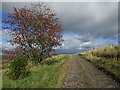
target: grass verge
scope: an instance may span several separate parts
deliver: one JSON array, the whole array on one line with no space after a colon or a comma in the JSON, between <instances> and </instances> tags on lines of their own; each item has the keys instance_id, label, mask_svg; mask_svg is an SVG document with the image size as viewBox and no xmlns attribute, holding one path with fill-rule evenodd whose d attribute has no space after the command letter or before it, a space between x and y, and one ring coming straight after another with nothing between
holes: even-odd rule
<instances>
[{"instance_id":1,"label":"grass verge","mask_svg":"<svg viewBox=\"0 0 120 90\"><path fill-rule=\"evenodd\" d=\"M111 76L116 82L120 83L120 59L119 61L120 53L120 46L109 46L101 48L88 51L80 53L79 56L80 56L85 59L92 63L99 69L105 72L106 74Z\"/></svg>"},{"instance_id":2,"label":"grass verge","mask_svg":"<svg viewBox=\"0 0 120 90\"><path fill-rule=\"evenodd\" d=\"M119 68L120 68L119 62L120 64L120 61L118 61L110 59L100 58L99 56L99 58L95 56L89 55L82 55L84 56L80 56L83 58L94 64L96 67L106 73L106 74L111 76L116 82L120 83L120 72L119 74L120 70Z\"/></svg>"},{"instance_id":3,"label":"grass verge","mask_svg":"<svg viewBox=\"0 0 120 90\"><path fill-rule=\"evenodd\" d=\"M32 73L29 77L22 79L17 80L13 80L9 79L6 75L3 75L3 88L60 88L62 85L65 78L65 76L66 72L60 73L59 73L62 66L67 61L68 57L69 56L62 56L62 57L54 59L54 60L49 62L51 63L49 64L45 62L45 64L43 61L43 65L38 66L31 68Z\"/></svg>"}]
</instances>

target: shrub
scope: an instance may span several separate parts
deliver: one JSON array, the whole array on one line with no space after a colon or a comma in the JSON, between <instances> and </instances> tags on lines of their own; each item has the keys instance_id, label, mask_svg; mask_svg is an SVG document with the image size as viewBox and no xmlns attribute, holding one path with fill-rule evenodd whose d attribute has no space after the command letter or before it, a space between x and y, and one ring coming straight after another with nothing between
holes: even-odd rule
<instances>
[{"instance_id":1,"label":"shrub","mask_svg":"<svg viewBox=\"0 0 120 90\"><path fill-rule=\"evenodd\" d=\"M23 78L29 75L30 73L30 72L27 66L28 66L28 59L25 57L17 57L13 60L11 60L8 73L7 74L11 79L15 80L21 78Z\"/></svg>"}]
</instances>

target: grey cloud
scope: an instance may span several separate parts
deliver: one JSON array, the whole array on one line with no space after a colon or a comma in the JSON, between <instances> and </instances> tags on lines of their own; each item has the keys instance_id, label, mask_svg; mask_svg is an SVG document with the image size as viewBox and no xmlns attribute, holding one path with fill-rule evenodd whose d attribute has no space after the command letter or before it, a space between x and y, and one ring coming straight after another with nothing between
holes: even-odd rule
<instances>
[{"instance_id":1,"label":"grey cloud","mask_svg":"<svg viewBox=\"0 0 120 90\"><path fill-rule=\"evenodd\" d=\"M65 32L69 32L78 33L81 35L85 35L87 32L89 35L89 37L97 38L102 37L106 39L107 38L111 38L118 34L118 14L117 7L118 9L117 3L94 3L88 2L90 3L53 3L52 2L51 7L54 8L61 20L63 27L64 25Z\"/></svg>"},{"instance_id":2,"label":"grey cloud","mask_svg":"<svg viewBox=\"0 0 120 90\"><path fill-rule=\"evenodd\" d=\"M80 37L76 35L72 36L66 36L66 35L62 38L66 41L63 42L62 49L67 50L86 50L90 49L97 48L109 45L112 43L108 42L105 42L94 39L91 38L89 41L84 41L86 40L82 39L84 37Z\"/></svg>"},{"instance_id":3,"label":"grey cloud","mask_svg":"<svg viewBox=\"0 0 120 90\"><path fill-rule=\"evenodd\" d=\"M5 49L10 50L16 47L17 46L13 46L9 43L1 43L0 41L0 50Z\"/></svg>"},{"instance_id":4,"label":"grey cloud","mask_svg":"<svg viewBox=\"0 0 120 90\"><path fill-rule=\"evenodd\" d=\"M110 39L114 37L118 34L118 7L117 2L105 2L101 3L91 2L72 2L48 2L48 4L57 14L60 19L62 24L65 31L64 31L65 33L72 32L81 35L85 35L86 37L86 33L89 34L89 37L96 38L97 38L101 37L107 39L105 38L110 38ZM15 3L11 2L7 3L3 2L3 12L10 12L12 11L12 7L15 7L20 8L26 6L30 7L31 2L25 3L27 2L17 2Z\"/></svg>"},{"instance_id":5,"label":"grey cloud","mask_svg":"<svg viewBox=\"0 0 120 90\"><path fill-rule=\"evenodd\" d=\"M10 31L11 30L4 30L0 32L0 38L2 38L2 40L8 41L12 39L12 37Z\"/></svg>"},{"instance_id":6,"label":"grey cloud","mask_svg":"<svg viewBox=\"0 0 120 90\"><path fill-rule=\"evenodd\" d=\"M66 35L62 38L66 41L63 42L62 50L67 50L73 51L73 52L78 50L79 48L79 51L90 49L96 47L96 48L104 46L111 44L110 42L107 42L96 40L97 38L110 39L117 39L118 33L118 3L112 2L105 2L101 3L89 2L84 3L82 2L71 2L52 2L47 4L57 13L57 15L60 19L62 26L63 24L64 33L69 33L71 32L75 34L74 36L68 36ZM24 7L25 5L29 7L30 5L30 3L3 3L3 12L10 12L13 10L10 8L14 7L21 8L19 7ZM67 52L69 51L65 51Z\"/></svg>"},{"instance_id":7,"label":"grey cloud","mask_svg":"<svg viewBox=\"0 0 120 90\"><path fill-rule=\"evenodd\" d=\"M32 2L2 2L2 12L7 13L11 13L13 11L13 7L19 8L23 8L25 6L30 7L31 3Z\"/></svg>"}]
</instances>

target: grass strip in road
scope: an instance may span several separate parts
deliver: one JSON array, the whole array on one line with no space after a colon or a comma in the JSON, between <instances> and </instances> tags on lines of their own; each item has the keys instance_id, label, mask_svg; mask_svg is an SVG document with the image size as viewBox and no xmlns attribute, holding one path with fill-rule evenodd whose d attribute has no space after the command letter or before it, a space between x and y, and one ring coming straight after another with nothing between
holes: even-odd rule
<instances>
[{"instance_id":1,"label":"grass strip in road","mask_svg":"<svg viewBox=\"0 0 120 90\"><path fill-rule=\"evenodd\" d=\"M90 87L91 88L95 88L99 87L95 81L94 80L92 76L93 75L90 75L89 71L87 69L84 65L84 63L79 62L81 69L84 75L85 79L87 83Z\"/></svg>"}]
</instances>

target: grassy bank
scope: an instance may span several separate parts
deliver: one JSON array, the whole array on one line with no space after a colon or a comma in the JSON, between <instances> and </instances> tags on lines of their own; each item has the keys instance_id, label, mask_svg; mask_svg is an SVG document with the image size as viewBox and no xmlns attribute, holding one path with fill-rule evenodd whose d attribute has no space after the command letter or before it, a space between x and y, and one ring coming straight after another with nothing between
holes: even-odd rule
<instances>
[{"instance_id":1,"label":"grassy bank","mask_svg":"<svg viewBox=\"0 0 120 90\"><path fill-rule=\"evenodd\" d=\"M99 68L99 69L104 71L105 73L106 71L106 74L110 75L113 79L120 83L120 59L119 61L120 55L120 46L109 46L101 48L88 51L80 53L79 55L84 58L91 62Z\"/></svg>"},{"instance_id":2,"label":"grassy bank","mask_svg":"<svg viewBox=\"0 0 120 90\"><path fill-rule=\"evenodd\" d=\"M15 80L10 80L5 74L3 77L3 88L57 88L61 87L65 78L66 72L64 72L60 73L61 68L65 63L68 59L69 56L62 56L53 60L44 61L43 64L43 65L36 66L32 68L31 69L32 74L26 78L25 79Z\"/></svg>"}]
</instances>

